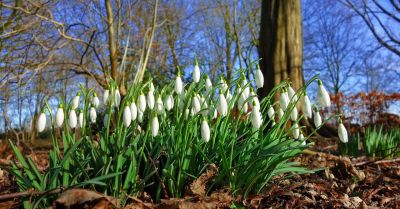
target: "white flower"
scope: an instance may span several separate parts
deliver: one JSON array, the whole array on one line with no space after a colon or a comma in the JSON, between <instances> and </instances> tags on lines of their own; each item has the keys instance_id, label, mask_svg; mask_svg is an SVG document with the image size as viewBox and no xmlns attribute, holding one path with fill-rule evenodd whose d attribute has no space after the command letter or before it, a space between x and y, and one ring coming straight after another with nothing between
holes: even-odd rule
<instances>
[{"instance_id":1,"label":"white flower","mask_svg":"<svg viewBox=\"0 0 400 209\"><path fill-rule=\"evenodd\" d=\"M121 100L121 96L118 88L114 90L114 100L112 102L112 106L117 107L121 106L120 105Z\"/></svg>"},{"instance_id":2,"label":"white flower","mask_svg":"<svg viewBox=\"0 0 400 209\"><path fill-rule=\"evenodd\" d=\"M201 135L202 139L206 142L208 142L210 138L210 129L208 124L206 120L205 119L202 121L201 128Z\"/></svg>"},{"instance_id":3,"label":"white flower","mask_svg":"<svg viewBox=\"0 0 400 209\"><path fill-rule=\"evenodd\" d=\"M64 115L63 106L60 104L57 111L56 116L56 123L57 127L61 127L63 123L64 119Z\"/></svg>"},{"instance_id":4,"label":"white flower","mask_svg":"<svg viewBox=\"0 0 400 209\"><path fill-rule=\"evenodd\" d=\"M296 121L298 117L298 112L296 107L295 105L291 113L291 119L292 121Z\"/></svg>"},{"instance_id":5,"label":"white flower","mask_svg":"<svg viewBox=\"0 0 400 209\"><path fill-rule=\"evenodd\" d=\"M97 118L97 115L95 107L91 107L89 112L89 116L91 123L95 123Z\"/></svg>"},{"instance_id":6,"label":"white flower","mask_svg":"<svg viewBox=\"0 0 400 209\"><path fill-rule=\"evenodd\" d=\"M78 121L79 127L83 128L83 113L84 112L80 111L78 117Z\"/></svg>"},{"instance_id":7,"label":"white flower","mask_svg":"<svg viewBox=\"0 0 400 209\"><path fill-rule=\"evenodd\" d=\"M162 114L164 111L164 107L163 102L160 95L159 97L158 95L156 102L156 110L158 114Z\"/></svg>"},{"instance_id":8,"label":"white flower","mask_svg":"<svg viewBox=\"0 0 400 209\"><path fill-rule=\"evenodd\" d=\"M322 123L322 120L320 114L318 110L315 110L314 113L314 123L315 127L319 127Z\"/></svg>"},{"instance_id":9,"label":"white flower","mask_svg":"<svg viewBox=\"0 0 400 209\"><path fill-rule=\"evenodd\" d=\"M107 105L108 103L109 95L109 91L110 90L106 89L103 94L103 101L104 105Z\"/></svg>"},{"instance_id":10,"label":"white flower","mask_svg":"<svg viewBox=\"0 0 400 209\"><path fill-rule=\"evenodd\" d=\"M127 105L124 107L123 116L123 123L126 128L129 127L130 124L132 120L132 116L129 105Z\"/></svg>"},{"instance_id":11,"label":"white flower","mask_svg":"<svg viewBox=\"0 0 400 209\"><path fill-rule=\"evenodd\" d=\"M74 109L78 108L80 99L80 93L78 92L76 96L73 98L72 103L72 109Z\"/></svg>"},{"instance_id":12,"label":"white flower","mask_svg":"<svg viewBox=\"0 0 400 209\"><path fill-rule=\"evenodd\" d=\"M178 95L182 93L183 87L182 79L181 78L179 74L178 74L175 80L175 84L174 89L175 91Z\"/></svg>"},{"instance_id":13,"label":"white flower","mask_svg":"<svg viewBox=\"0 0 400 209\"><path fill-rule=\"evenodd\" d=\"M46 116L44 112L41 112L38 118L37 123L37 130L38 132L42 132L45 128L46 124Z\"/></svg>"},{"instance_id":14,"label":"white flower","mask_svg":"<svg viewBox=\"0 0 400 209\"><path fill-rule=\"evenodd\" d=\"M293 133L293 137L296 139L299 139L300 131L300 129L297 123L294 123L293 128L292 126L293 131L292 129Z\"/></svg>"},{"instance_id":15,"label":"white flower","mask_svg":"<svg viewBox=\"0 0 400 209\"><path fill-rule=\"evenodd\" d=\"M164 103L165 107L167 110L168 111L172 109L174 105L174 100L172 96L172 94L171 96L170 94L166 96L164 100Z\"/></svg>"},{"instance_id":16,"label":"white flower","mask_svg":"<svg viewBox=\"0 0 400 209\"><path fill-rule=\"evenodd\" d=\"M106 127L108 123L108 114L107 112L104 116L103 121L104 126Z\"/></svg>"},{"instance_id":17,"label":"white flower","mask_svg":"<svg viewBox=\"0 0 400 209\"><path fill-rule=\"evenodd\" d=\"M138 112L137 118L139 123L142 123L143 121L144 114L139 108L138 110L137 114Z\"/></svg>"},{"instance_id":18,"label":"white flower","mask_svg":"<svg viewBox=\"0 0 400 209\"><path fill-rule=\"evenodd\" d=\"M303 133L300 133L299 140L302 141L302 145L306 145L306 141L304 137Z\"/></svg>"},{"instance_id":19,"label":"white flower","mask_svg":"<svg viewBox=\"0 0 400 209\"><path fill-rule=\"evenodd\" d=\"M141 93L138 98L137 105L139 110L143 113L145 111L146 107L146 99L144 95L142 94L144 93Z\"/></svg>"},{"instance_id":20,"label":"white flower","mask_svg":"<svg viewBox=\"0 0 400 209\"><path fill-rule=\"evenodd\" d=\"M217 118L218 114L217 109L213 108L212 114L213 112L212 119L213 119Z\"/></svg>"},{"instance_id":21,"label":"white flower","mask_svg":"<svg viewBox=\"0 0 400 209\"><path fill-rule=\"evenodd\" d=\"M208 76L207 76L205 81L205 85L207 93L208 94L212 91L213 85L212 87L212 83Z\"/></svg>"},{"instance_id":22,"label":"white flower","mask_svg":"<svg viewBox=\"0 0 400 209\"><path fill-rule=\"evenodd\" d=\"M221 92L220 91L219 98L217 105L217 109L219 114L223 117L227 115L228 111L227 102L225 97L223 93Z\"/></svg>"},{"instance_id":23,"label":"white flower","mask_svg":"<svg viewBox=\"0 0 400 209\"><path fill-rule=\"evenodd\" d=\"M155 90L154 84L151 82L150 81L149 87L149 91L154 92Z\"/></svg>"},{"instance_id":24,"label":"white flower","mask_svg":"<svg viewBox=\"0 0 400 209\"><path fill-rule=\"evenodd\" d=\"M341 120L340 119L338 129L338 133L339 139L342 141L340 142L347 143L348 141L348 136L347 131Z\"/></svg>"},{"instance_id":25,"label":"white flower","mask_svg":"<svg viewBox=\"0 0 400 209\"><path fill-rule=\"evenodd\" d=\"M312 116L312 112L311 103L308 96L307 95L306 93L302 99L302 111L305 117L307 118L311 118Z\"/></svg>"},{"instance_id":26,"label":"white flower","mask_svg":"<svg viewBox=\"0 0 400 209\"><path fill-rule=\"evenodd\" d=\"M149 108L150 109L152 110L154 108L155 104L155 100L153 92L149 91L147 95L147 104Z\"/></svg>"},{"instance_id":27,"label":"white flower","mask_svg":"<svg viewBox=\"0 0 400 209\"><path fill-rule=\"evenodd\" d=\"M226 94L226 100L228 104L232 99L233 96L232 95L230 91L228 90Z\"/></svg>"},{"instance_id":28,"label":"white flower","mask_svg":"<svg viewBox=\"0 0 400 209\"><path fill-rule=\"evenodd\" d=\"M262 117L260 112L256 109L254 109L251 113L250 118L251 116L251 122L253 126L254 127L258 129L258 127L259 129L262 123Z\"/></svg>"},{"instance_id":29,"label":"white flower","mask_svg":"<svg viewBox=\"0 0 400 209\"><path fill-rule=\"evenodd\" d=\"M288 98L289 98L291 102L297 102L297 96L293 88L289 85L288 90Z\"/></svg>"},{"instance_id":30,"label":"white flower","mask_svg":"<svg viewBox=\"0 0 400 209\"><path fill-rule=\"evenodd\" d=\"M250 90L247 79L245 77L242 81L242 86L241 84L242 88L242 93L245 100L249 97L250 93Z\"/></svg>"},{"instance_id":31,"label":"white flower","mask_svg":"<svg viewBox=\"0 0 400 209\"><path fill-rule=\"evenodd\" d=\"M274 119L274 116L275 112L273 107L272 104L269 108L267 113L269 118L272 119Z\"/></svg>"},{"instance_id":32,"label":"white flower","mask_svg":"<svg viewBox=\"0 0 400 209\"><path fill-rule=\"evenodd\" d=\"M184 118L185 120L189 118L188 117L191 111L187 108L186 107L184 114Z\"/></svg>"},{"instance_id":33,"label":"white flower","mask_svg":"<svg viewBox=\"0 0 400 209\"><path fill-rule=\"evenodd\" d=\"M321 80L318 80L318 101L322 108L323 107L329 107L331 104L330 98L329 94L323 85Z\"/></svg>"},{"instance_id":34,"label":"white flower","mask_svg":"<svg viewBox=\"0 0 400 209\"><path fill-rule=\"evenodd\" d=\"M255 79L257 88L262 88L264 84L264 79L262 71L258 68L257 68L255 76Z\"/></svg>"},{"instance_id":35,"label":"white flower","mask_svg":"<svg viewBox=\"0 0 400 209\"><path fill-rule=\"evenodd\" d=\"M193 76L192 74L193 78L193 81L196 83L198 83L200 79L200 69L197 63L196 61L196 63L193 70Z\"/></svg>"},{"instance_id":36,"label":"white flower","mask_svg":"<svg viewBox=\"0 0 400 209\"><path fill-rule=\"evenodd\" d=\"M257 96L254 92L255 91L251 91L250 93L250 97L252 97L252 101L250 103L250 107L251 105L252 109L256 109L255 108L259 110L260 110L260 104L259 100Z\"/></svg>"},{"instance_id":37,"label":"white flower","mask_svg":"<svg viewBox=\"0 0 400 209\"><path fill-rule=\"evenodd\" d=\"M131 120L133 121L136 120L137 116L137 110L138 112L137 107L135 103L136 102L132 102L130 105L131 116Z\"/></svg>"},{"instance_id":38,"label":"white flower","mask_svg":"<svg viewBox=\"0 0 400 209\"><path fill-rule=\"evenodd\" d=\"M199 99L199 95L197 94L196 93L192 99L192 106L193 114L197 114L201 109L201 104Z\"/></svg>"},{"instance_id":39,"label":"white flower","mask_svg":"<svg viewBox=\"0 0 400 209\"><path fill-rule=\"evenodd\" d=\"M282 110L286 110L287 107L289 103L288 94L286 91L283 91L280 96L280 106Z\"/></svg>"},{"instance_id":40,"label":"white flower","mask_svg":"<svg viewBox=\"0 0 400 209\"><path fill-rule=\"evenodd\" d=\"M99 108L98 107L100 103L99 98L98 98L96 93L94 93L94 97L92 99L92 104L95 108Z\"/></svg>"},{"instance_id":41,"label":"white flower","mask_svg":"<svg viewBox=\"0 0 400 209\"><path fill-rule=\"evenodd\" d=\"M279 108L278 115L278 119L281 120L284 114L284 110L283 112L282 108Z\"/></svg>"},{"instance_id":42,"label":"white flower","mask_svg":"<svg viewBox=\"0 0 400 209\"><path fill-rule=\"evenodd\" d=\"M158 119L157 116L154 116L151 122L151 132L153 137L157 136L158 135L159 125Z\"/></svg>"},{"instance_id":43,"label":"white flower","mask_svg":"<svg viewBox=\"0 0 400 209\"><path fill-rule=\"evenodd\" d=\"M77 124L77 117L76 113L74 109L71 109L69 113L68 123L70 128L76 128Z\"/></svg>"},{"instance_id":44,"label":"white flower","mask_svg":"<svg viewBox=\"0 0 400 209\"><path fill-rule=\"evenodd\" d=\"M229 88L223 77L221 77L219 85L220 85L220 89L221 89L224 94L228 89Z\"/></svg>"}]
</instances>

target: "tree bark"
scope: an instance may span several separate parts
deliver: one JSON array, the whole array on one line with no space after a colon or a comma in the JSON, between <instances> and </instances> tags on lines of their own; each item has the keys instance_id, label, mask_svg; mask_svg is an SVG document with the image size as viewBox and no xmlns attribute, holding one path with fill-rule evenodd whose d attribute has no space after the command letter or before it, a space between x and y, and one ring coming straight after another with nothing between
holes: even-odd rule
<instances>
[{"instance_id":1,"label":"tree bark","mask_svg":"<svg viewBox=\"0 0 400 209\"><path fill-rule=\"evenodd\" d=\"M299 89L304 83L302 68L302 59L303 54L302 50L303 46L302 37L302 27L301 4L301 0L262 0L262 6L259 45L260 66L265 78L265 84L258 94L262 97L265 97L274 87L286 79L290 79L292 86L295 90Z\"/></svg>"},{"instance_id":2,"label":"tree bark","mask_svg":"<svg viewBox=\"0 0 400 209\"><path fill-rule=\"evenodd\" d=\"M111 3L110 0L105 0L105 4L107 16L106 23L107 21L108 31L108 35L109 51L109 55L111 67L111 75L112 79L116 81L118 84L118 57L117 53L115 37L114 24L114 16Z\"/></svg>"}]
</instances>

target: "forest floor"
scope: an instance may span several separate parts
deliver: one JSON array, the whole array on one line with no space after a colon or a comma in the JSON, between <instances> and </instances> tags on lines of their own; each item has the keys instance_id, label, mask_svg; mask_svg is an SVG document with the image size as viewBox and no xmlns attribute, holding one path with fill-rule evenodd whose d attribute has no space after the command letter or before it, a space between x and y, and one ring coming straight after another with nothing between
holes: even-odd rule
<instances>
[{"instance_id":1,"label":"forest floor","mask_svg":"<svg viewBox=\"0 0 400 209\"><path fill-rule=\"evenodd\" d=\"M336 144L337 139L317 139L316 144L307 152L299 156L293 160L311 169L320 169L314 173L295 176L287 179L276 177L262 195L249 196L245 198L231 196L228 190L216 192L212 194L204 195L190 195L180 199L166 199L155 205L148 196L128 198L126 208L165 208L177 208L181 209L192 208L400 208L400 158L388 160L370 159L363 157L338 157ZM65 192L54 202L53 208L110 208L119 207L115 199L91 191L75 189ZM0 170L0 208L21 208L20 198L2 198L6 195L16 194L18 190L12 177L5 170ZM49 147L46 142L42 142L43 147L38 146L25 152L32 157L37 164L44 169L48 166L48 159L47 154ZM12 159L11 150L7 149L7 145L3 141L0 145L0 164L6 164ZM213 180L197 181L203 184ZM207 178L210 173L205 173L203 177ZM205 185L194 185L201 187Z\"/></svg>"}]
</instances>

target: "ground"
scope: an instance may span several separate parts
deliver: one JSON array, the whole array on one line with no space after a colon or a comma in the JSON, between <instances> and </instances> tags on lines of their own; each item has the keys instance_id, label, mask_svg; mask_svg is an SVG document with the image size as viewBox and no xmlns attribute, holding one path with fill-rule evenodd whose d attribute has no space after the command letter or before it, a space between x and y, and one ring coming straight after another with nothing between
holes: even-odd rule
<instances>
[{"instance_id":1,"label":"ground","mask_svg":"<svg viewBox=\"0 0 400 209\"><path fill-rule=\"evenodd\" d=\"M352 158L346 157L338 157L336 143L337 139L318 138L313 140L316 144L309 151L293 160L311 169L318 169L315 173L285 178L276 178L263 193L263 195L254 195L246 198L234 197L226 190L211 194L203 195L192 188L212 180L213 174L211 170L195 183L191 185L189 194L186 198L164 200L158 204L154 204L146 196L129 198L127 208L227 208L236 206L236 208L400 208L400 159L383 160L377 159L369 159L365 157ZM62 208L68 206L73 206L91 208L110 208L118 206L110 197L106 197L100 194L85 190L76 190L68 193L64 192L58 200L52 206ZM0 208L21 208L20 202L18 198L2 200L5 194L16 194L17 189L12 177L3 170L0 174ZM50 146L43 142L41 146L32 148L22 147L41 167L45 168L48 162L46 149ZM1 165L7 164L12 157L11 153L4 141L0 148ZM80 205L76 205L79 198L83 198Z\"/></svg>"}]
</instances>

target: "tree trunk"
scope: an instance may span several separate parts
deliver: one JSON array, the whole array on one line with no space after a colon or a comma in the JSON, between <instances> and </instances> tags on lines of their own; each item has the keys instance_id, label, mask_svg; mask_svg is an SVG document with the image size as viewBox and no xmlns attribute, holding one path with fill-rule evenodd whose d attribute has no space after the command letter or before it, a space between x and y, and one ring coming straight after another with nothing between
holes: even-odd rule
<instances>
[{"instance_id":1,"label":"tree trunk","mask_svg":"<svg viewBox=\"0 0 400 209\"><path fill-rule=\"evenodd\" d=\"M262 0L262 6L259 45L260 66L265 78L265 84L259 93L261 97L265 97L276 85L289 78L292 83L292 87L296 90L302 86L304 82L302 71L302 50L303 46L302 39L302 28L301 5L301 0Z\"/></svg>"},{"instance_id":2,"label":"tree trunk","mask_svg":"<svg viewBox=\"0 0 400 209\"><path fill-rule=\"evenodd\" d=\"M107 16L106 22L108 27L108 37L109 51L109 55L111 67L111 75L112 79L118 83L118 56L116 46L114 26L114 17L112 5L110 0L105 0L105 4Z\"/></svg>"}]
</instances>

